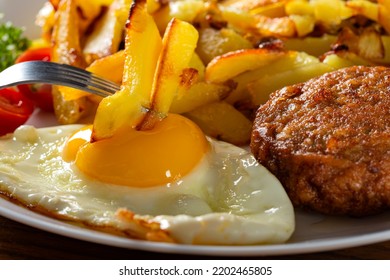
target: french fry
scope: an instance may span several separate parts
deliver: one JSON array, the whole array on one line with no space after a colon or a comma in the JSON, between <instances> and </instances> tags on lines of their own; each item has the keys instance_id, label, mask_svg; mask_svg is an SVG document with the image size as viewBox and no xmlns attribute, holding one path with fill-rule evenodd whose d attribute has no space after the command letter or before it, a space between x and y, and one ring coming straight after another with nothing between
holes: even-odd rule
<instances>
[{"instance_id":1,"label":"french fry","mask_svg":"<svg viewBox=\"0 0 390 280\"><path fill-rule=\"evenodd\" d=\"M144 120L139 125L139 129L149 129L153 127L156 122L167 116L172 102L181 83L183 72L188 66L193 56L198 38L198 33L192 25L186 22L175 19L172 19L165 32L162 43L162 49L158 61L151 92L151 105Z\"/></svg>"},{"instance_id":2,"label":"french fry","mask_svg":"<svg viewBox=\"0 0 390 280\"><path fill-rule=\"evenodd\" d=\"M162 5L159 9L157 9L153 12L153 16L160 31L160 33L164 33L165 29L170 21L174 18L191 23L195 20L199 13L200 13L205 9L205 5L204 1L200 0L180 0L176 1L167 1L166 5Z\"/></svg>"},{"instance_id":3,"label":"french fry","mask_svg":"<svg viewBox=\"0 0 390 280\"><path fill-rule=\"evenodd\" d=\"M102 100L99 105L94 121L93 132L92 136L95 141L110 137L119 129L123 127L135 128L144 116L146 108L150 107L150 96L153 80L153 75L155 71L158 59L162 46L162 42L159 32L152 16L147 13L146 6L146 1L140 1L135 1L131 8L129 19L126 29L125 56L125 63L122 88L119 92Z\"/></svg>"},{"instance_id":4,"label":"french fry","mask_svg":"<svg viewBox=\"0 0 390 280\"><path fill-rule=\"evenodd\" d=\"M315 37L293 38L289 38L284 41L284 46L285 44L286 49L291 50L302 52L318 57L327 52L331 50L331 46L337 41L337 37L333 35L324 34L323 36L319 37Z\"/></svg>"},{"instance_id":5,"label":"french fry","mask_svg":"<svg viewBox=\"0 0 390 280\"><path fill-rule=\"evenodd\" d=\"M390 0L378 0L379 9L378 20L386 31L387 31L388 34L390 34Z\"/></svg>"},{"instance_id":6,"label":"french fry","mask_svg":"<svg viewBox=\"0 0 390 280\"><path fill-rule=\"evenodd\" d=\"M263 36L271 36L290 37L294 37L296 33L295 25L293 20L288 17L272 18L266 16L260 15L253 15L256 22L255 26L258 30Z\"/></svg>"},{"instance_id":7,"label":"french fry","mask_svg":"<svg viewBox=\"0 0 390 280\"><path fill-rule=\"evenodd\" d=\"M131 0L115 0L109 7L107 11L95 25L95 27L92 32L86 39L85 45L83 49L83 53L88 63L89 64L97 59L113 54L118 51L126 21L127 20L131 2Z\"/></svg>"},{"instance_id":8,"label":"french fry","mask_svg":"<svg viewBox=\"0 0 390 280\"><path fill-rule=\"evenodd\" d=\"M287 1L279 1L277 2L271 3L267 5L262 5L255 8L251 8L249 11L250 14L255 15L261 15L273 18L286 16L285 10L285 6Z\"/></svg>"},{"instance_id":9,"label":"french fry","mask_svg":"<svg viewBox=\"0 0 390 280\"><path fill-rule=\"evenodd\" d=\"M351 8L346 6L344 1L334 0L314 0L310 2L314 8L314 15L315 19L325 25L326 27L330 27L338 25L345 19L349 18L355 14L354 10Z\"/></svg>"},{"instance_id":10,"label":"french fry","mask_svg":"<svg viewBox=\"0 0 390 280\"><path fill-rule=\"evenodd\" d=\"M374 21L378 21L379 9L378 5L379 4L368 1L360 0L351 0L346 2L346 6L350 8L355 11L356 14L363 15L368 18Z\"/></svg>"},{"instance_id":11,"label":"french fry","mask_svg":"<svg viewBox=\"0 0 390 280\"><path fill-rule=\"evenodd\" d=\"M54 24L54 29L52 37L53 44L52 57L52 61L71 65L84 68L85 64L82 54L80 42L80 37L78 25L79 19L75 0L62 0L59 4L58 9L56 12L56 20ZM70 100L66 100L61 92L61 88L57 86L53 86L53 95L54 111L59 122L63 124L74 123L78 121L89 113L89 107L88 102L85 97L78 99Z\"/></svg>"},{"instance_id":12,"label":"french fry","mask_svg":"<svg viewBox=\"0 0 390 280\"><path fill-rule=\"evenodd\" d=\"M322 62L329 65L330 66L335 69L339 69L352 66L355 65L361 65L372 66L373 64L366 60L365 60L353 53L348 51L340 51L342 52L331 53L325 56L325 57Z\"/></svg>"},{"instance_id":13,"label":"french fry","mask_svg":"<svg viewBox=\"0 0 390 280\"><path fill-rule=\"evenodd\" d=\"M270 49L249 49L245 50L241 50L230 52L220 56L214 58L206 67L205 77L206 81L217 83L222 83L244 72L258 68L262 66L269 65L274 61L285 55L285 51L277 49L278 50Z\"/></svg>"},{"instance_id":14,"label":"french fry","mask_svg":"<svg viewBox=\"0 0 390 280\"><path fill-rule=\"evenodd\" d=\"M289 17L293 22L295 25L295 29L298 37L303 37L309 34L314 30L315 26L315 18L311 15L290 15Z\"/></svg>"},{"instance_id":15,"label":"french fry","mask_svg":"<svg viewBox=\"0 0 390 280\"><path fill-rule=\"evenodd\" d=\"M197 48L197 52L201 58L204 63L207 64L215 57L233 51L244 49L252 49L253 47L252 43L233 30L232 29L224 28L217 30L213 28L206 27L199 29L199 40Z\"/></svg>"},{"instance_id":16,"label":"french fry","mask_svg":"<svg viewBox=\"0 0 390 280\"><path fill-rule=\"evenodd\" d=\"M236 84L236 88L232 91L226 99L227 103L234 104L239 101L244 101L250 99L250 94L248 90L248 84L249 84L267 75L271 76L281 72L289 71L303 66L308 64L317 63L319 62L318 58L308 55L304 52L288 51L278 59L274 61L271 64L263 66L251 71L247 71L239 75L232 79L235 84Z\"/></svg>"},{"instance_id":17,"label":"french fry","mask_svg":"<svg viewBox=\"0 0 390 280\"><path fill-rule=\"evenodd\" d=\"M204 105L214 102L223 100L230 94L231 88L225 85L211 84L204 82L198 82L192 86L188 89L180 88L170 107L170 112L175 113L182 114L193 110Z\"/></svg>"},{"instance_id":18,"label":"french fry","mask_svg":"<svg viewBox=\"0 0 390 280\"><path fill-rule=\"evenodd\" d=\"M184 115L199 125L200 128L208 135L217 139L229 142L238 145L244 145L248 143L250 139L250 135L252 127L252 122L248 120L245 116L228 103L221 101L219 102L209 103L185 114Z\"/></svg>"},{"instance_id":19,"label":"french fry","mask_svg":"<svg viewBox=\"0 0 390 280\"><path fill-rule=\"evenodd\" d=\"M248 89L251 95L253 104L256 105L262 104L267 101L271 93L286 86L306 81L310 79L328 72L329 72L335 69L327 64L319 62L315 63L310 63L294 69L288 71L282 72L272 75L268 75L264 76L256 81L252 83L248 84Z\"/></svg>"}]
</instances>

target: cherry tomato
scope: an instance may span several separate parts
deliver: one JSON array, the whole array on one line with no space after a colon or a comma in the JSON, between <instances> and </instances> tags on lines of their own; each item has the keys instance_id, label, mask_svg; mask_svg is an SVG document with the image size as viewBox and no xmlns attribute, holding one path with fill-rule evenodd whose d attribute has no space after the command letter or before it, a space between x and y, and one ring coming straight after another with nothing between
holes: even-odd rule
<instances>
[{"instance_id":1,"label":"cherry tomato","mask_svg":"<svg viewBox=\"0 0 390 280\"><path fill-rule=\"evenodd\" d=\"M51 94L52 89L51 85L46 84L36 83L37 84L25 85L18 85L17 87L20 92L33 101L35 105L43 110L48 111L53 111L53 103L52 92ZM46 47L42 48L30 49L21 54L16 61L16 63L27 61L40 60L46 61L50 61L51 55L51 48Z\"/></svg>"},{"instance_id":2,"label":"cherry tomato","mask_svg":"<svg viewBox=\"0 0 390 280\"><path fill-rule=\"evenodd\" d=\"M0 135L12 132L19 126L25 123L32 113L34 109L33 103L22 94L16 90L10 89L2 89L0 92Z\"/></svg>"}]
</instances>

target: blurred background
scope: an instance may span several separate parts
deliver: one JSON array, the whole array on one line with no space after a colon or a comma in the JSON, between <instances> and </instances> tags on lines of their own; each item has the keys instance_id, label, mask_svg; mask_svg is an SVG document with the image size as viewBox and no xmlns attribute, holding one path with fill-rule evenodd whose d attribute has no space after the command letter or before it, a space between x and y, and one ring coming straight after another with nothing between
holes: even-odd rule
<instances>
[{"instance_id":1,"label":"blurred background","mask_svg":"<svg viewBox=\"0 0 390 280\"><path fill-rule=\"evenodd\" d=\"M45 0L0 0L0 14L3 14L3 19L0 21L10 21L16 26L24 27L26 35L31 38L35 38L40 36L40 29L34 24L35 20L35 16L41 7L42 7Z\"/></svg>"}]
</instances>

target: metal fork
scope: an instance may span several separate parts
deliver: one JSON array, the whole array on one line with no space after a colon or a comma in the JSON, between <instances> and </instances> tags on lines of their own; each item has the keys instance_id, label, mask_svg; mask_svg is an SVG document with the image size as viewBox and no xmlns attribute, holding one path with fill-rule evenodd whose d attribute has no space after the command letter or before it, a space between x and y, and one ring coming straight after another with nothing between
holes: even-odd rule
<instances>
[{"instance_id":1,"label":"metal fork","mask_svg":"<svg viewBox=\"0 0 390 280\"><path fill-rule=\"evenodd\" d=\"M113 82L98 76L92 73L82 69L68 65L51 62L39 61L29 61L12 65L0 73L0 89L21 84L25 84L42 83L60 85L75 88L81 90L104 97L111 95L120 89L119 85Z\"/></svg>"}]
</instances>

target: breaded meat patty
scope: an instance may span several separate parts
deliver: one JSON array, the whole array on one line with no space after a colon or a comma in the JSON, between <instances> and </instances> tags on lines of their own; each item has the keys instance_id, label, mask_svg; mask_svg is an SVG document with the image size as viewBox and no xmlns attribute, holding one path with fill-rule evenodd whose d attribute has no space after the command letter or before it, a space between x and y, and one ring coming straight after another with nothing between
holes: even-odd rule
<instances>
[{"instance_id":1,"label":"breaded meat patty","mask_svg":"<svg viewBox=\"0 0 390 280\"><path fill-rule=\"evenodd\" d=\"M257 112L251 140L251 149L258 161L269 169L281 181L294 205L298 207L314 210L326 214L361 216L378 213L390 208L390 68L357 66L336 71L297 85L289 86L273 93L268 102L260 107Z\"/></svg>"}]
</instances>

